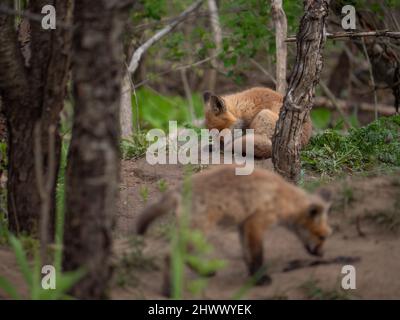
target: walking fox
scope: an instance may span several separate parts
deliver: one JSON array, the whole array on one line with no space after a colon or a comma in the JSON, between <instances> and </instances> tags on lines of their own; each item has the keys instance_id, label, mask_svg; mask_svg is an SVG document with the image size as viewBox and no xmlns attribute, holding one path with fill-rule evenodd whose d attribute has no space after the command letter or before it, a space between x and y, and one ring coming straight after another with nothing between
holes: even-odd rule
<instances>
[{"instance_id":1,"label":"walking fox","mask_svg":"<svg viewBox=\"0 0 400 320\"><path fill-rule=\"evenodd\" d=\"M266 230L273 225L278 224L285 226L296 234L308 252L313 255L322 255L324 242L331 232L326 216L330 206L329 200L330 196L329 192L323 189L314 194L309 194L297 187L287 182L277 174L263 169L256 169L251 175L243 176L235 175L235 165L225 165L194 174L191 179L191 209L189 218L191 228L201 230L205 235L217 226L221 227L230 225L238 228L243 249L244 257L250 275L254 276L263 267L263 237ZM154 219L169 212L174 211L179 217L182 199L180 188L165 193L159 201L146 207L139 219L137 226L137 233L144 234ZM258 284L267 283L271 281L270 277L266 274L259 279ZM165 289L168 293L169 271L165 271Z\"/></svg>"},{"instance_id":2,"label":"walking fox","mask_svg":"<svg viewBox=\"0 0 400 320\"><path fill-rule=\"evenodd\" d=\"M254 129L254 156L261 158L270 158L272 150L272 139L274 132L276 123L279 117L279 113L283 103L283 96L279 93L268 88L256 87L237 93L223 96L219 96L207 91L203 94L205 114L205 124L208 129L216 129L220 130L227 129ZM304 120L301 136L301 147L305 146L308 142L311 136L312 130L312 122L308 114ZM249 140L249 136L239 138L244 145ZM243 146L241 150L246 150Z\"/></svg>"}]
</instances>

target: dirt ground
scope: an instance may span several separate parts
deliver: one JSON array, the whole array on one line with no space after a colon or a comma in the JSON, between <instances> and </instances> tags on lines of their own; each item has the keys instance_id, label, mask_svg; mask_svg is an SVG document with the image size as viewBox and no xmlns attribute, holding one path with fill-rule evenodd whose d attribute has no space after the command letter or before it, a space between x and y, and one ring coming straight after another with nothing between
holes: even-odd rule
<instances>
[{"instance_id":1,"label":"dirt ground","mask_svg":"<svg viewBox=\"0 0 400 320\"><path fill-rule=\"evenodd\" d=\"M400 279L398 275L400 268L400 204L400 172L393 173L379 173L337 179L326 183L325 187L331 190L334 196L330 219L334 232L332 236L327 242L324 260L347 257L356 268L356 290L341 290L341 269L345 262L327 264L301 268L286 272L283 271L293 260L299 260L304 264L317 260L307 254L295 236L282 227L274 227L265 235L264 254L269 272L273 279L272 285L253 287L246 291L242 298L259 299L310 299L315 298L332 299L336 298L381 299L400 299ZM172 188L182 181L183 167L178 165L149 166L143 158L135 161L123 161L122 168L121 198L119 209L117 229L116 256L124 255L129 261L129 240L134 234L135 222L145 202L143 194L147 192L147 201L150 202L160 196L160 180L164 180L168 188ZM168 242L162 232L170 221L163 220L155 225L145 238L143 252L131 254L131 259L139 256L147 267L135 266L135 276L130 279L117 282L112 291L112 298L133 299L139 298L152 299L164 298L160 293L162 279L163 257L169 249ZM210 240L215 250L214 256L225 260L229 264L213 278L208 279L208 284L202 296L194 296L187 292L186 297L192 297L212 299L229 299L236 295L246 282L247 276L237 232L233 230L224 230L218 234L214 234ZM318 185L319 177L306 176L304 185ZM256 166L271 169L271 160L257 161ZM197 277L188 270L187 283ZM155 263L156 267L148 267Z\"/></svg>"},{"instance_id":2,"label":"dirt ground","mask_svg":"<svg viewBox=\"0 0 400 320\"><path fill-rule=\"evenodd\" d=\"M324 183L325 187L331 190L334 196L330 219L334 232L327 242L325 256L321 259L309 256L295 236L282 227L276 227L268 231L264 240L264 257L273 281L271 285L253 287L243 291L243 299L400 299L400 171L388 173L378 173L338 178ZM164 219L154 225L146 237L140 242L134 233L136 220L145 203L157 199L164 188L172 188L181 182L183 175L183 165L161 165L151 166L143 159L122 161L120 196L116 222L114 258L115 266L114 279L110 294L112 299L163 299L161 292L163 257L170 248L165 233L171 223L171 219ZM228 265L209 280L206 288L200 296L193 296L188 290L185 294L185 298L229 299L238 294L248 279L237 232L233 230L224 230L213 235L210 240L215 249L213 256L225 260ZM5 248L0 248L0 275L5 276L18 286L21 291L26 293L26 288L19 272L12 252ZM330 263L313 266L306 265L319 260L327 261L335 258L342 259L351 259L351 263L356 269L356 290L341 290L342 267L347 262ZM319 177L305 175L305 186L319 185ZM303 267L290 271L285 271L295 260L300 261ZM271 160L257 161L256 166L271 169ZM186 279L188 284L197 277L191 271L187 271ZM0 291L0 298L4 297Z\"/></svg>"}]
</instances>

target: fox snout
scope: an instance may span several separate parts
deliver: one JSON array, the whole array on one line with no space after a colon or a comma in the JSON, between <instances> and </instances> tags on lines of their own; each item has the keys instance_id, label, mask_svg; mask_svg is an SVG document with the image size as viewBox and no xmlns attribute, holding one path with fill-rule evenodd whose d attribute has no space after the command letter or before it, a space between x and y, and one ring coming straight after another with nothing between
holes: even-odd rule
<instances>
[{"instance_id":1,"label":"fox snout","mask_svg":"<svg viewBox=\"0 0 400 320\"><path fill-rule=\"evenodd\" d=\"M315 256L322 257L324 253L323 247L323 243L318 243L320 244L314 245L306 244L305 247L308 253Z\"/></svg>"}]
</instances>

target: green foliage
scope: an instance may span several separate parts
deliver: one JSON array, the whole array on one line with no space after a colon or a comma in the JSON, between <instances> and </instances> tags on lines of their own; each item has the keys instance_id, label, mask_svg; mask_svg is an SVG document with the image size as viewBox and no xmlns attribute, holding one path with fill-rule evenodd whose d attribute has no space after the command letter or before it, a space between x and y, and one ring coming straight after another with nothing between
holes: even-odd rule
<instances>
[{"instance_id":1,"label":"green foliage","mask_svg":"<svg viewBox=\"0 0 400 320\"><path fill-rule=\"evenodd\" d=\"M142 128L160 128L164 130L168 130L168 121L177 121L178 125L183 125L190 122L189 106L188 101L180 96L163 96L154 91L147 89L141 89L136 92L140 116L139 117ZM201 117L203 114L203 103L200 94L193 94L193 103L195 110L196 117ZM135 115L136 105L133 111Z\"/></svg>"},{"instance_id":2,"label":"green foliage","mask_svg":"<svg viewBox=\"0 0 400 320\"><path fill-rule=\"evenodd\" d=\"M165 179L160 179L157 184L159 191L163 193L168 189L168 187L167 183Z\"/></svg>"},{"instance_id":3,"label":"green foliage","mask_svg":"<svg viewBox=\"0 0 400 320\"><path fill-rule=\"evenodd\" d=\"M305 294L307 299L318 300L348 300L351 298L348 293L340 288L335 288L327 290L320 287L318 281L314 279L310 279L302 284L300 287Z\"/></svg>"},{"instance_id":4,"label":"green foliage","mask_svg":"<svg viewBox=\"0 0 400 320\"><path fill-rule=\"evenodd\" d=\"M7 168L7 143L5 142L0 141L0 171L8 169Z\"/></svg>"},{"instance_id":5,"label":"green foliage","mask_svg":"<svg viewBox=\"0 0 400 320\"><path fill-rule=\"evenodd\" d=\"M144 133L134 133L130 139L124 139L120 142L120 146L122 159L134 159L138 158L142 156L146 153L147 147L149 146L149 142L146 139L146 134Z\"/></svg>"},{"instance_id":6,"label":"green foliage","mask_svg":"<svg viewBox=\"0 0 400 320\"><path fill-rule=\"evenodd\" d=\"M328 126L331 120L331 115L332 115L331 111L330 111L326 109L315 109L311 111L311 117L313 125L316 129L326 129Z\"/></svg>"},{"instance_id":7,"label":"green foliage","mask_svg":"<svg viewBox=\"0 0 400 320\"><path fill-rule=\"evenodd\" d=\"M166 1L164 0L140 0L139 3L140 8L141 6L141 10L135 10L134 9L132 18L134 22L143 23L143 21L147 21L144 19L153 20L161 20L162 17L166 15Z\"/></svg>"},{"instance_id":8,"label":"green foliage","mask_svg":"<svg viewBox=\"0 0 400 320\"><path fill-rule=\"evenodd\" d=\"M68 299L72 298L67 293L72 287L76 283L84 276L84 270L78 270L71 272L61 272L63 232L64 226L64 179L68 146L68 143L64 141L61 151L60 168L57 184L57 188L56 199L57 203L56 214L56 224L54 253L53 262L56 272L56 288L46 290L41 287L41 267L43 264L39 256L39 245L37 240L31 237L22 235L18 238L8 232L7 226L4 218L0 214L0 241L5 238L12 248L19 268L26 284L28 288L29 294L28 298L34 300L45 300ZM0 277L0 286L12 299L19 299L23 298L16 288L9 280L4 277ZM33 257L33 263L29 262L28 257Z\"/></svg>"},{"instance_id":9,"label":"green foliage","mask_svg":"<svg viewBox=\"0 0 400 320\"><path fill-rule=\"evenodd\" d=\"M141 197L145 204L146 202L147 204L149 193L149 191L147 186L141 186L139 190L139 193Z\"/></svg>"},{"instance_id":10,"label":"green foliage","mask_svg":"<svg viewBox=\"0 0 400 320\"><path fill-rule=\"evenodd\" d=\"M34 257L33 265L31 266L28 260L26 252L21 241L13 235L9 234L8 237L16 258L17 263L29 291L29 298L33 300L46 300L67 299L72 298L66 294L72 287L84 274L82 270L66 273L57 272L56 277L56 288L47 290L43 289L41 285L40 273L42 264L39 257L38 250L36 250ZM22 297L14 285L4 277L0 277L0 286L12 299L21 299Z\"/></svg>"},{"instance_id":11,"label":"green foliage","mask_svg":"<svg viewBox=\"0 0 400 320\"><path fill-rule=\"evenodd\" d=\"M117 285L121 287L125 287L127 285L137 285L138 279L132 271L139 270L157 270L154 257L150 257L146 256L143 252L144 246L143 238L135 236L129 240L129 249L123 253L122 257L117 264L115 276Z\"/></svg>"},{"instance_id":12,"label":"green foliage","mask_svg":"<svg viewBox=\"0 0 400 320\"><path fill-rule=\"evenodd\" d=\"M400 166L400 116L383 117L365 127L359 128L351 128L347 135L343 135L335 130L328 130L312 138L309 144L301 153L302 160L306 167L321 173L331 174L340 172L344 170L353 171L359 171L366 170L377 165L396 166Z\"/></svg>"}]
</instances>

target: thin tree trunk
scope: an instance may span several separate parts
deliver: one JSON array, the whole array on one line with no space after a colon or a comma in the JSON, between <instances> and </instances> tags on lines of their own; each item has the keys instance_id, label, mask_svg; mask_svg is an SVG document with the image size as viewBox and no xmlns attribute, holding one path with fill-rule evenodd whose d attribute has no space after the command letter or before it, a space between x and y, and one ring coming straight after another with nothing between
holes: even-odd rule
<instances>
[{"instance_id":1,"label":"thin tree trunk","mask_svg":"<svg viewBox=\"0 0 400 320\"><path fill-rule=\"evenodd\" d=\"M287 73L287 44L285 41L287 37L287 20L286 15L283 9L282 0L272 0L272 13L275 27L276 39L276 56L277 60L276 69L276 90L283 95L286 93L287 85L286 75Z\"/></svg>"},{"instance_id":2,"label":"thin tree trunk","mask_svg":"<svg viewBox=\"0 0 400 320\"><path fill-rule=\"evenodd\" d=\"M300 23L299 31L297 37L297 50L296 61L289 85L275 130L273 142L273 151L272 158L275 170L288 180L295 182L299 179L301 166L300 159L300 147L301 143L300 138L304 122L307 118L312 107L315 92L315 88L319 81L321 71L323 66L322 51L326 40L325 35L325 21L328 14L329 5L327 0L306 0L304 3L304 15Z\"/></svg>"},{"instance_id":3,"label":"thin tree trunk","mask_svg":"<svg viewBox=\"0 0 400 320\"><path fill-rule=\"evenodd\" d=\"M187 76L186 71L186 69L181 69L180 72L183 85L185 93L186 98L188 102L189 109L189 113L188 111L190 118L192 124L195 119L195 114L193 102L192 94Z\"/></svg>"},{"instance_id":4,"label":"thin tree trunk","mask_svg":"<svg viewBox=\"0 0 400 320\"><path fill-rule=\"evenodd\" d=\"M121 96L120 117L121 137L126 139L132 137L133 131L132 103L132 92L130 76L129 72L125 72L122 83Z\"/></svg>"},{"instance_id":5,"label":"thin tree trunk","mask_svg":"<svg viewBox=\"0 0 400 320\"><path fill-rule=\"evenodd\" d=\"M77 2L75 6L75 24L81 26L74 31L74 41L75 57L73 65L73 73L75 106L73 130L67 165L66 205L64 251L63 263L66 270L74 270L82 267L86 272L85 277L72 289L72 294L78 298L87 299L97 299L106 297L106 291L111 274L110 262L112 245L112 235L118 190L119 160L119 112L123 71L122 31L128 11L126 7L118 7L118 1L112 4L107 1L89 0Z\"/></svg>"},{"instance_id":6,"label":"thin tree trunk","mask_svg":"<svg viewBox=\"0 0 400 320\"><path fill-rule=\"evenodd\" d=\"M208 0L208 5L210 16L210 21L213 33L214 38L215 48L211 55L215 57L211 60L211 64L213 68L209 71L208 78L209 79L208 84L208 90L214 93L217 81L217 76L218 62L217 55L222 49L222 31L218 12L218 8L215 0Z\"/></svg>"}]
</instances>

